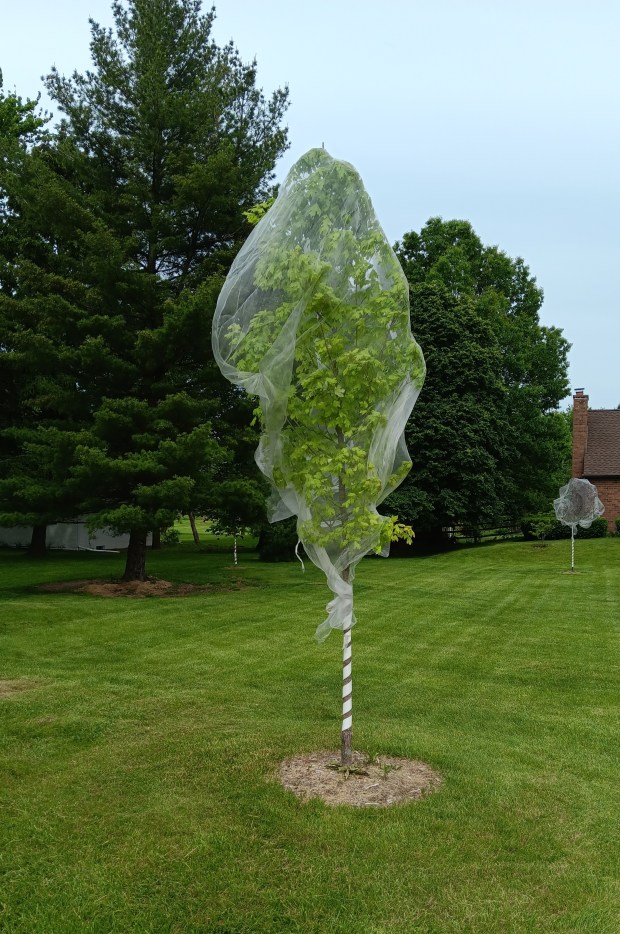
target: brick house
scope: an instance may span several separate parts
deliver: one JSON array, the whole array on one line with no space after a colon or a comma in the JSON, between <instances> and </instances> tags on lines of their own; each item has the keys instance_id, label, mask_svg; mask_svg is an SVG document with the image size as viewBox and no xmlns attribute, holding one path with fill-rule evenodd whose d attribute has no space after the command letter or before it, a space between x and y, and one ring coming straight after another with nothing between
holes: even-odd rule
<instances>
[{"instance_id":1,"label":"brick house","mask_svg":"<svg viewBox=\"0 0 620 934\"><path fill-rule=\"evenodd\" d=\"M573 398L573 438L572 477L589 479L597 488L598 494L605 508L604 516L609 522L609 531L616 532L615 520L620 516L620 409L588 409L588 397L582 389L576 389Z\"/></svg>"}]
</instances>

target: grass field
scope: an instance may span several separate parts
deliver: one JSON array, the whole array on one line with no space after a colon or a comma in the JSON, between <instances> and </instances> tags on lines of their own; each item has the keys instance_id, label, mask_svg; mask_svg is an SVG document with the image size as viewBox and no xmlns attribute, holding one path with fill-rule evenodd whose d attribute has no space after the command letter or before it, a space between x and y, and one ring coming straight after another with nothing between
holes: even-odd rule
<instances>
[{"instance_id":1,"label":"grass field","mask_svg":"<svg viewBox=\"0 0 620 934\"><path fill-rule=\"evenodd\" d=\"M363 561L356 580L358 625L353 632L355 749L423 758L444 775L442 790L423 801L383 810L329 809L318 801L302 804L274 780L278 763L290 754L338 746L341 648L336 634L320 647L312 639L329 595L321 575L312 566L260 564L246 552L235 569L228 554L206 554L186 543L149 555L149 572L171 580L220 583L242 579L248 586L184 598L111 599L37 592L40 581L121 575L122 555L56 554L38 564L15 552L0 552L0 677L14 683L1 699L0 930L17 934L75 934L119 932L194 934L324 934L488 934L573 932L619 934L620 924L620 543L620 538L577 542L577 576L564 575L571 543L559 541L540 549L526 543L497 544L429 558Z\"/></svg>"},{"instance_id":2,"label":"grass field","mask_svg":"<svg viewBox=\"0 0 620 934\"><path fill-rule=\"evenodd\" d=\"M200 518L196 518L196 526L200 541L200 547L204 547L211 552L220 552L233 554L233 536L216 535L211 532L210 525ZM174 528L178 534L180 543L194 543L189 518L183 515L176 522ZM239 549L247 551L254 549L257 539L250 536L239 536L237 544Z\"/></svg>"}]
</instances>

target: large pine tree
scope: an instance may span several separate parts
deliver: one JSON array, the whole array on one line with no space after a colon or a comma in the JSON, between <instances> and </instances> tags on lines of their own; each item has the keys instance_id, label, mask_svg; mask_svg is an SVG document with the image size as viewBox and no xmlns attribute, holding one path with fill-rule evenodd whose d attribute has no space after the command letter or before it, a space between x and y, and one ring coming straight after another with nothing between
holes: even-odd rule
<instances>
[{"instance_id":1,"label":"large pine tree","mask_svg":"<svg viewBox=\"0 0 620 934\"><path fill-rule=\"evenodd\" d=\"M76 504L70 483L66 482L75 425L75 395L68 371L63 332L70 317L72 285L62 240L74 240L81 225L80 213L66 196L60 176L48 168L49 136L44 129L46 120L38 111L36 101L23 101L15 95L4 96L0 89L0 524L33 526L30 552L44 555L46 524L74 515ZM61 366L63 348L66 356Z\"/></svg>"},{"instance_id":2,"label":"large pine tree","mask_svg":"<svg viewBox=\"0 0 620 934\"><path fill-rule=\"evenodd\" d=\"M280 124L287 105L287 90L277 90L268 101L256 86L256 65L244 65L231 43L220 49L211 37L214 10L203 16L196 0L131 0L113 4L115 26L111 31L91 22L93 70L66 80L54 71L47 79L48 90L64 115L53 149L61 154L62 174L78 195L92 222L91 233L78 232L76 242L65 246L70 253L81 253L81 281L87 291L67 308L69 333L59 336L58 347L67 348L61 367L70 372L75 397L87 399L88 418L76 436L68 477L93 525L130 533L125 579L144 579L147 532L171 523L177 513L203 505L222 478L222 466L234 457L237 398L211 363L210 318L223 277L248 228L243 211L270 194L274 162L286 145L286 132Z\"/></svg>"}]
</instances>

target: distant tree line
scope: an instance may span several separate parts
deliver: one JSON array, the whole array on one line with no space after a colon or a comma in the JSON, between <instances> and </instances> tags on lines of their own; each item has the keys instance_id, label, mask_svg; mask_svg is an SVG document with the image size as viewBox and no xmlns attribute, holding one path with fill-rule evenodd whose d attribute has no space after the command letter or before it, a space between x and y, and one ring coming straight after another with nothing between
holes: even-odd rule
<instances>
[{"instance_id":1,"label":"distant tree line","mask_svg":"<svg viewBox=\"0 0 620 934\"><path fill-rule=\"evenodd\" d=\"M244 65L232 43L219 47L211 37L214 10L202 15L199 0L130 0L113 6L114 28L91 25L92 70L66 78L52 70L45 84L63 118L54 130L33 101L0 91L0 525L33 525L32 551L44 552L46 525L87 514L92 525L130 534L125 579L144 578L147 533L168 527L180 512L209 516L221 531L262 524L266 492L252 458L256 440L248 399L222 379L212 357L210 331L215 302L233 258L250 231L246 212L273 196L274 165L289 143L283 121L288 103L287 89L276 90L268 99L256 85L256 64ZM432 219L420 233L406 233L396 249L410 284L412 329L427 359L428 377L406 432L414 470L387 505L423 537L455 523L486 525L542 509L567 475L570 447L568 423L556 406L567 393L567 344L559 330L539 324L542 293L523 262L482 244L467 222Z\"/></svg>"}]
</instances>

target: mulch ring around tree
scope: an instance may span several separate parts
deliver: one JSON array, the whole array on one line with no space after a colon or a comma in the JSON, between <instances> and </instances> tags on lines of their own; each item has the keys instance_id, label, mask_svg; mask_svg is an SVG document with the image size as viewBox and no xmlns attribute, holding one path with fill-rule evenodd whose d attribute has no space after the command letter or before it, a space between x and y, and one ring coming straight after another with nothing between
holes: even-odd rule
<instances>
[{"instance_id":1,"label":"mulch ring around tree","mask_svg":"<svg viewBox=\"0 0 620 934\"><path fill-rule=\"evenodd\" d=\"M339 753L320 751L290 758L281 763L279 771L280 780L284 787L305 801L319 797L329 806L346 805L357 807L385 807L420 799L439 789L442 783L442 776L424 761L388 756L378 756L371 760L363 753L353 752L353 769L348 773L339 768L340 762Z\"/></svg>"},{"instance_id":2,"label":"mulch ring around tree","mask_svg":"<svg viewBox=\"0 0 620 934\"><path fill-rule=\"evenodd\" d=\"M240 579L233 579L221 584L210 584L200 585L188 583L177 583L150 577L145 581L131 581L127 582L119 580L108 581L99 579L53 582L40 585L38 591L46 593L72 593L111 598L118 597L144 598L149 597L182 597L201 594L213 594L244 590L251 586L250 582Z\"/></svg>"}]
</instances>

